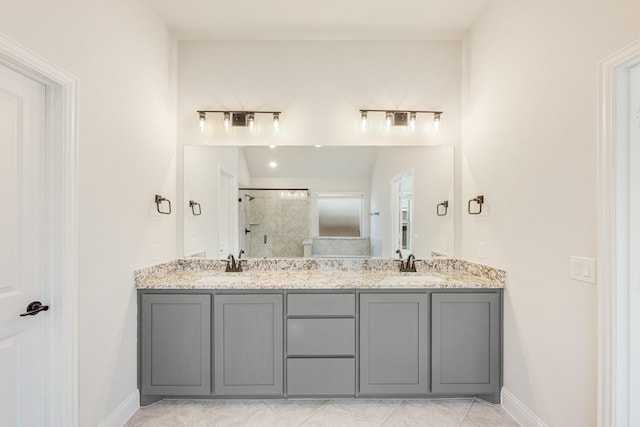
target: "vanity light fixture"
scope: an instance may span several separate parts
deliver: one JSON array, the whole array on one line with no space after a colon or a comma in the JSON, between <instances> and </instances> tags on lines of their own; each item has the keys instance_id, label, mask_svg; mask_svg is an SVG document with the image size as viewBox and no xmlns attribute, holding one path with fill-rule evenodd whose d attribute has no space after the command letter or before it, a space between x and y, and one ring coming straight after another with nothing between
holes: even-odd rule
<instances>
[{"instance_id":1,"label":"vanity light fixture","mask_svg":"<svg viewBox=\"0 0 640 427\"><path fill-rule=\"evenodd\" d=\"M227 112L224 112L223 115L223 122L224 128L227 132L229 130L230 126L231 117L231 113ZM203 114L205 113L200 113Z\"/></svg>"},{"instance_id":2,"label":"vanity light fixture","mask_svg":"<svg viewBox=\"0 0 640 427\"><path fill-rule=\"evenodd\" d=\"M361 125L363 130L367 128L368 113L375 113L379 112L385 114L385 122L384 126L386 130L390 130L392 126L407 126L411 131L415 130L417 121L417 114L433 114L434 120L434 130L437 131L439 127L442 111L426 110L391 110L369 109L360 109Z\"/></svg>"},{"instance_id":3,"label":"vanity light fixture","mask_svg":"<svg viewBox=\"0 0 640 427\"><path fill-rule=\"evenodd\" d=\"M250 131L254 131L255 129L255 113L251 112L249 113L247 113L247 126L248 126Z\"/></svg>"},{"instance_id":4,"label":"vanity light fixture","mask_svg":"<svg viewBox=\"0 0 640 427\"><path fill-rule=\"evenodd\" d=\"M390 130L393 124L393 121L394 117L392 112L387 111L385 114L385 129Z\"/></svg>"},{"instance_id":5,"label":"vanity light fixture","mask_svg":"<svg viewBox=\"0 0 640 427\"><path fill-rule=\"evenodd\" d=\"M232 127L247 127L251 131L255 130L256 125L255 114L272 114L273 126L275 131L279 130L281 113L280 111L244 111L240 110L236 111L230 110L197 110L201 130L204 130L206 121L207 114L222 114L223 118L223 128L227 131Z\"/></svg>"},{"instance_id":6,"label":"vanity light fixture","mask_svg":"<svg viewBox=\"0 0 640 427\"><path fill-rule=\"evenodd\" d=\"M411 131L415 130L416 124L416 119L417 113L415 112L410 112L409 115L409 127Z\"/></svg>"}]
</instances>

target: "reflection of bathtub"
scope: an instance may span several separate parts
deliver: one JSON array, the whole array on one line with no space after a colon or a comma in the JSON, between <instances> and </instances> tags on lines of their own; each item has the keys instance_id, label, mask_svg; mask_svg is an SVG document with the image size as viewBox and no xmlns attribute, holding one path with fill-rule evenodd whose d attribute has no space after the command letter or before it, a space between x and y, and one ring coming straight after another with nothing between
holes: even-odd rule
<instances>
[{"instance_id":1,"label":"reflection of bathtub","mask_svg":"<svg viewBox=\"0 0 640 427\"><path fill-rule=\"evenodd\" d=\"M305 249L310 257L333 258L369 258L370 254L370 240L368 237L364 238L333 238L313 237L315 238L305 240Z\"/></svg>"}]
</instances>

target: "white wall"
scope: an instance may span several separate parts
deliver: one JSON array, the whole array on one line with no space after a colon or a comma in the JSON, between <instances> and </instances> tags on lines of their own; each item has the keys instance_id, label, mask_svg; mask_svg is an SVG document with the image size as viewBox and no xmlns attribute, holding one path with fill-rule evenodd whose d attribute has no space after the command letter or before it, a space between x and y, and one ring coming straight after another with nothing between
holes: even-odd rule
<instances>
[{"instance_id":1,"label":"white wall","mask_svg":"<svg viewBox=\"0 0 640 427\"><path fill-rule=\"evenodd\" d=\"M359 145L429 143L458 144L460 136L460 41L180 41L178 61L178 135L180 144L218 144L241 143L249 145L275 144L290 145ZM217 109L281 110L282 132L272 137L268 123L255 135L242 137L240 131L229 137L221 129L222 115L208 115L209 128L204 132L200 131L196 112L200 109ZM440 133L431 135L424 126L432 123L434 117L420 115L418 124L422 127L412 134L404 132L389 142L387 133L376 131L375 120L381 125L385 116L370 114L371 131L365 134L359 131L359 108L443 110Z\"/></svg>"},{"instance_id":2,"label":"white wall","mask_svg":"<svg viewBox=\"0 0 640 427\"><path fill-rule=\"evenodd\" d=\"M133 270L154 262L175 258L176 215L162 216L155 212L154 196L157 192L175 202L175 91L172 42L165 27L147 7L136 1L125 0L99 1L62 0L53 2L22 0L3 3L0 15L0 29L6 36L23 45L77 77L79 96L79 335L79 426L97 426L137 388L136 345L136 294L133 283ZM156 260L150 259L150 244L158 245Z\"/></svg>"},{"instance_id":3,"label":"white wall","mask_svg":"<svg viewBox=\"0 0 640 427\"><path fill-rule=\"evenodd\" d=\"M475 217L463 215L462 233L463 241L462 256L502 267L508 271L509 281L505 297L504 385L541 420L552 426L593 426L596 421L596 286L569 280L569 256L596 257L596 162L598 62L639 37L640 2L635 1L561 0L550 1L496 0L471 30L466 51L468 93L465 93L463 120L462 202L481 194L486 197L485 214ZM479 241L486 244L486 259L479 259L477 249Z\"/></svg>"},{"instance_id":4,"label":"white wall","mask_svg":"<svg viewBox=\"0 0 640 427\"><path fill-rule=\"evenodd\" d=\"M219 191L220 185L219 178L220 170L223 169L231 174L246 180L247 168L240 150L236 147L186 146L184 152L184 255L189 256L204 251L207 258L223 258L227 255L219 252L218 214L220 207ZM188 204L190 199L201 203L202 215L194 216Z\"/></svg>"},{"instance_id":5,"label":"white wall","mask_svg":"<svg viewBox=\"0 0 640 427\"><path fill-rule=\"evenodd\" d=\"M454 235L453 221L455 212L453 167L454 161L453 147L402 147L402 149L387 148L380 151L371 175L371 212L380 212L380 215L371 217L371 240L381 240L381 254L371 254L386 257L395 257L396 246L392 236L391 215L391 179L408 170L413 170L413 196L412 205L413 213L412 252L418 257L430 257L432 250L453 255ZM449 200L449 210L447 216L440 217L436 216L436 205L445 200Z\"/></svg>"}]
</instances>

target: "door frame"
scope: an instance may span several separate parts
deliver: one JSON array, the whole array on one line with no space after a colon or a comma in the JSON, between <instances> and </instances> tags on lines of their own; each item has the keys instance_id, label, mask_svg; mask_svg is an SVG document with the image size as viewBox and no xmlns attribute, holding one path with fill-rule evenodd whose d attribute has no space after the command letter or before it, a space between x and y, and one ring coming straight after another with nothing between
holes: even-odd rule
<instances>
[{"instance_id":1,"label":"door frame","mask_svg":"<svg viewBox=\"0 0 640 427\"><path fill-rule=\"evenodd\" d=\"M599 267L597 272L598 294L598 391L598 426L628 425L630 402L628 378L629 378L630 349L628 337L630 315L629 310L629 298L631 287L629 272L631 265L628 255L629 205L630 198L628 193L630 178L628 156L632 140L627 131L629 123L629 69L640 62L640 40L602 61L600 65L597 170L598 198L598 227L597 236Z\"/></svg>"},{"instance_id":2,"label":"door frame","mask_svg":"<svg viewBox=\"0 0 640 427\"><path fill-rule=\"evenodd\" d=\"M78 426L78 414L78 265L77 176L77 79L28 49L11 40L0 33L0 64L12 69L45 86L46 100L46 134L45 145L47 194L46 201L48 208L46 219L48 227L46 276L49 280L47 287L49 294L43 297L53 308L49 313L51 321L47 331L47 344L45 349L51 356L48 366L46 416L51 426Z\"/></svg>"}]
</instances>

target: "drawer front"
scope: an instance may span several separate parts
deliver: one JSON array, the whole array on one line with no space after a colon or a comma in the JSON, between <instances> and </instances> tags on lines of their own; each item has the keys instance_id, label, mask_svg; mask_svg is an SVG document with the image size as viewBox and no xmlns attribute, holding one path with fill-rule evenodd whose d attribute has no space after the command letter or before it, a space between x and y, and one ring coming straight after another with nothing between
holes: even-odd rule
<instances>
[{"instance_id":1,"label":"drawer front","mask_svg":"<svg viewBox=\"0 0 640 427\"><path fill-rule=\"evenodd\" d=\"M288 319L287 324L287 353L290 357L294 355L301 356L337 355L340 356L345 355L350 356L355 354L355 319L336 319L327 318L323 319Z\"/></svg>"},{"instance_id":2,"label":"drawer front","mask_svg":"<svg viewBox=\"0 0 640 427\"><path fill-rule=\"evenodd\" d=\"M332 358L328 359L318 358L293 359L289 358L287 361L287 392L288 396L353 396L355 393L355 359L351 358Z\"/></svg>"},{"instance_id":3,"label":"drawer front","mask_svg":"<svg viewBox=\"0 0 640 427\"><path fill-rule=\"evenodd\" d=\"M317 315L346 315L348 316L355 315L355 294L288 294L287 299L287 314L290 316L302 316L306 315L310 316Z\"/></svg>"}]
</instances>

